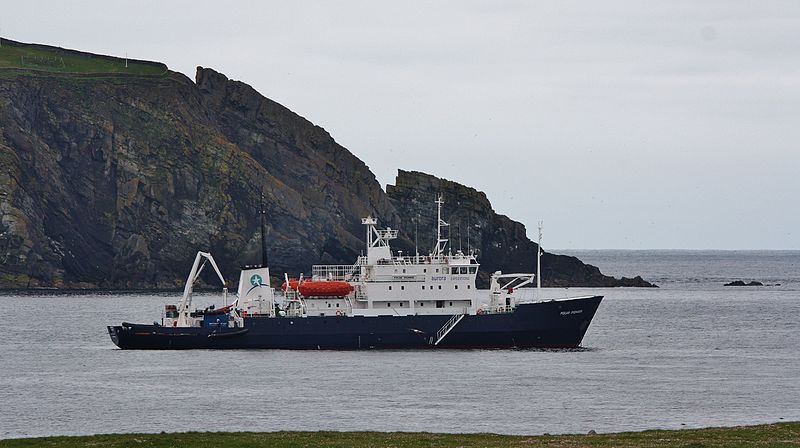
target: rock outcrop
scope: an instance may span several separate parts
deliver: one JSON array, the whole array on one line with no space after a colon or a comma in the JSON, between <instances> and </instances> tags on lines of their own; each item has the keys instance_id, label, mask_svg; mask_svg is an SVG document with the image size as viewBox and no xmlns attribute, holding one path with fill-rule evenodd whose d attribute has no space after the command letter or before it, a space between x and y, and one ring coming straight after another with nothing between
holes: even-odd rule
<instances>
[{"instance_id":1,"label":"rock outcrop","mask_svg":"<svg viewBox=\"0 0 800 448\"><path fill-rule=\"evenodd\" d=\"M400 170L394 185L387 185L387 193L403 219L403 234L407 237L401 243L408 254L414 251L414 236L416 228L416 243L424 255L435 245L436 208L433 202L440 192L446 201L443 207L443 219L449 222L449 234L451 250L474 251L478 256L481 263L481 279L484 286L493 271L514 272L535 272L536 243L527 238L525 226L495 212L485 194L472 188L427 174ZM649 287L653 285L639 277L618 279L602 274L597 267L585 264L575 257L555 254L543 251L542 260L542 286L624 286Z\"/></svg>"},{"instance_id":2,"label":"rock outcrop","mask_svg":"<svg viewBox=\"0 0 800 448\"><path fill-rule=\"evenodd\" d=\"M258 207L263 194L269 222L268 245L274 274L309 272L311 263L351 263L363 248L361 216L380 216L382 224L406 229L404 244L408 249L412 227L408 217L420 216L419 229L432 229L430 195L442 186L450 219L464 223L472 216L471 244L480 249L485 270L530 270L535 245L526 239L524 226L494 213L483 193L423 174L402 172L387 196L368 167L319 127L239 81L230 80L214 70L198 67L195 82L174 71L155 76L80 76L0 69L0 287L172 288L181 284L197 249L212 252L228 278L236 279L239 265L259 261ZM613 280L575 258L547 254L544 259L545 284L608 286L626 285L643 286L642 282Z\"/></svg>"},{"instance_id":3,"label":"rock outcrop","mask_svg":"<svg viewBox=\"0 0 800 448\"><path fill-rule=\"evenodd\" d=\"M736 280L725 284L722 286L765 286L762 282L756 281L751 281L747 283L741 280Z\"/></svg>"}]
</instances>

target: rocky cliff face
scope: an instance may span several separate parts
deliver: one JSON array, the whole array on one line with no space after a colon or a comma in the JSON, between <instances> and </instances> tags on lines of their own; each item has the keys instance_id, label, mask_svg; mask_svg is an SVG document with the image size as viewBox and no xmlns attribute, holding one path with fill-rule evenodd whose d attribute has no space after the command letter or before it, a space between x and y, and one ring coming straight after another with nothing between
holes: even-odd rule
<instances>
[{"instance_id":1,"label":"rocky cliff face","mask_svg":"<svg viewBox=\"0 0 800 448\"><path fill-rule=\"evenodd\" d=\"M170 287L180 284L197 249L211 250L232 279L239 264L258 262L257 221L254 217L263 191L270 224L269 245L275 272L305 270L312 259L332 263L355 259L362 243L359 217L369 214L381 216L389 223L397 222L396 211L365 164L333 140L327 132L253 90L210 69L198 68L196 84L176 72L162 78L80 78L60 76L17 75L0 79L0 236L1 286L114 287Z\"/></svg>"},{"instance_id":2,"label":"rocky cliff face","mask_svg":"<svg viewBox=\"0 0 800 448\"><path fill-rule=\"evenodd\" d=\"M472 243L480 250L486 270L529 270L535 246L525 238L524 226L494 213L485 195L469 188L418 173L401 172L397 184L384 193L369 168L322 129L245 85L210 69L198 68L195 82L172 71L163 76L73 76L0 70L0 287L52 287L159 288L180 286L197 249L212 251L227 277L235 280L240 265L259 261L258 221L256 215L262 193L268 215L270 264L275 274L309 272L311 263L351 263L363 248L361 216L380 216L382 225L413 229L408 217L420 216L419 229L432 229L430 201L435 190L446 194L449 219L466 223L469 214ZM546 254L544 279L552 284L601 285L621 284L573 258ZM412 233L406 232L405 247L409 246Z\"/></svg>"},{"instance_id":3,"label":"rocky cliff face","mask_svg":"<svg viewBox=\"0 0 800 448\"><path fill-rule=\"evenodd\" d=\"M411 237L401 242L407 251L414 251L413 243L415 228L417 235L416 241L421 253L427 254L435 245L436 211L433 201L440 192L445 200L442 213L443 219L449 222L450 246L452 250L474 250L481 263L481 282L486 285L490 274L499 270L505 272L535 272L537 244L527 239L525 226L495 212L485 194L467 186L419 172L399 171L395 185L387 185L387 193L403 220L404 235ZM603 275L597 267L585 264L575 257L554 254L544 251L542 258L542 286L653 286L639 277L618 279Z\"/></svg>"}]
</instances>

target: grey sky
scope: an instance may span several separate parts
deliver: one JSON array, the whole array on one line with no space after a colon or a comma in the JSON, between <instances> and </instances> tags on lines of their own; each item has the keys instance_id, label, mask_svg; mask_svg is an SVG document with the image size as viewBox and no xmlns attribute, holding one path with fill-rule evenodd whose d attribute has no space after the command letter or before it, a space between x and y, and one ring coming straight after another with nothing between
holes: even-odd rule
<instances>
[{"instance_id":1,"label":"grey sky","mask_svg":"<svg viewBox=\"0 0 800 448\"><path fill-rule=\"evenodd\" d=\"M545 220L545 248L734 248L800 249L800 2L658 1L603 2L537 1L507 2L209 2L196 0L183 2L142 1L22 2L3 5L0 26L3 37L136 58L158 60L193 78L195 65L207 66L247 83L322 127L370 166L382 184L393 183L397 168L424 171L485 190L496 210L526 224L534 237L536 220Z\"/></svg>"}]
</instances>

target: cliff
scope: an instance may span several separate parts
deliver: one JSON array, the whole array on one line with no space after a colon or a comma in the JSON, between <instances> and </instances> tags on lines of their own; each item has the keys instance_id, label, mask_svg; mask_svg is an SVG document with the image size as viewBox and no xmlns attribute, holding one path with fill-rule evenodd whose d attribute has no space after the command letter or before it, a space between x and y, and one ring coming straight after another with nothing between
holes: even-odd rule
<instances>
[{"instance_id":1,"label":"cliff","mask_svg":"<svg viewBox=\"0 0 800 448\"><path fill-rule=\"evenodd\" d=\"M239 265L259 261L257 208L263 193L269 223L268 242L271 268L275 274L309 272L311 263L351 263L363 248L361 216L380 216L382 225L410 229L400 216L414 216L431 202L429 193L444 184L444 195L457 194L460 199L448 201L448 216L463 217L472 212L478 226L473 237L487 269L528 269L536 247L526 240L523 226L493 212L484 194L422 174L401 172L396 185L386 195L365 163L337 143L326 131L247 86L210 69L198 67L194 82L183 75L139 61L142 72L124 73L119 60L49 47L17 45L4 40L2 50L51 52L33 59L33 66L7 67L0 63L0 287L170 288L181 285L196 250L212 251L227 277L235 279ZM547 255L544 278L554 284L618 285L573 258ZM96 72L85 61L101 61L113 71ZM427 191L411 187L416 178L429 180Z\"/></svg>"}]
</instances>

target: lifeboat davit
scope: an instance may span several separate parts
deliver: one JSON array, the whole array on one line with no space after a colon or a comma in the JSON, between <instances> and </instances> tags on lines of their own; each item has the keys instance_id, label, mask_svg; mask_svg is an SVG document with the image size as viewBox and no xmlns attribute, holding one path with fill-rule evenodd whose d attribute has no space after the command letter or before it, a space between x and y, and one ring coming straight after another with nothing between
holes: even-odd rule
<instances>
[{"instance_id":1,"label":"lifeboat davit","mask_svg":"<svg viewBox=\"0 0 800 448\"><path fill-rule=\"evenodd\" d=\"M321 281L305 280L300 282L296 279L289 279L289 286L293 289L299 292L302 296L311 297L339 297L347 295L354 290L350 283L343 281L331 281L325 280ZM282 289L286 291L286 281L282 285Z\"/></svg>"},{"instance_id":2,"label":"lifeboat davit","mask_svg":"<svg viewBox=\"0 0 800 448\"><path fill-rule=\"evenodd\" d=\"M293 278L288 280L289 286L293 290L297 291L299 282L299 280ZM287 283L288 282L284 281L281 287L283 291L287 291Z\"/></svg>"}]
</instances>

